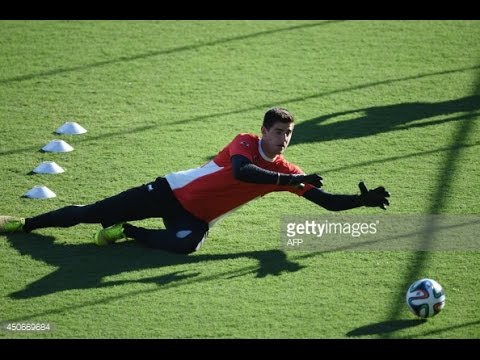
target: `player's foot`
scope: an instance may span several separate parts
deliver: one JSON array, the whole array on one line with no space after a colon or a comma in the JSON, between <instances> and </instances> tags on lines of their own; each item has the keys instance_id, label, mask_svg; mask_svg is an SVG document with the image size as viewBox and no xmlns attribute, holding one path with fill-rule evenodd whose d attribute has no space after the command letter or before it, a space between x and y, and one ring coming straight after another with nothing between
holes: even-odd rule
<instances>
[{"instance_id":1,"label":"player's foot","mask_svg":"<svg viewBox=\"0 0 480 360\"><path fill-rule=\"evenodd\" d=\"M19 232L23 230L23 225L25 224L25 220L24 218L20 218L9 216L0 216L0 234L6 233L10 233Z\"/></svg>"},{"instance_id":2,"label":"player's foot","mask_svg":"<svg viewBox=\"0 0 480 360\"><path fill-rule=\"evenodd\" d=\"M94 236L94 243L100 246L104 246L113 243L118 240L126 237L123 231L123 223L119 223L103 229L99 230Z\"/></svg>"}]
</instances>

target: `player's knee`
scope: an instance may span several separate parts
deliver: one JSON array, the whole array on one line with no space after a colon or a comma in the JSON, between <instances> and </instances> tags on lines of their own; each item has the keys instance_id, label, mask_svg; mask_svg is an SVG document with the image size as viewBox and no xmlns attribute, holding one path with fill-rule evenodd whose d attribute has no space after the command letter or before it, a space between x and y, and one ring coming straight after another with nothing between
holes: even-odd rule
<instances>
[{"instance_id":1,"label":"player's knee","mask_svg":"<svg viewBox=\"0 0 480 360\"><path fill-rule=\"evenodd\" d=\"M189 244L187 244L184 242L180 243L178 243L174 246L169 248L163 249L169 251L171 251L170 252L182 255L188 255L196 251L196 247L193 247Z\"/></svg>"},{"instance_id":2,"label":"player's knee","mask_svg":"<svg viewBox=\"0 0 480 360\"><path fill-rule=\"evenodd\" d=\"M179 250L178 252L185 255L191 254L197 251L200 247L200 245L201 241L197 241L193 240L187 241L183 240L185 241L182 241L182 245L177 249Z\"/></svg>"},{"instance_id":3,"label":"player's knee","mask_svg":"<svg viewBox=\"0 0 480 360\"><path fill-rule=\"evenodd\" d=\"M193 253L200 249L204 241L205 237L206 236L192 236L194 237L185 238L178 242L178 246L175 252L186 255Z\"/></svg>"}]
</instances>

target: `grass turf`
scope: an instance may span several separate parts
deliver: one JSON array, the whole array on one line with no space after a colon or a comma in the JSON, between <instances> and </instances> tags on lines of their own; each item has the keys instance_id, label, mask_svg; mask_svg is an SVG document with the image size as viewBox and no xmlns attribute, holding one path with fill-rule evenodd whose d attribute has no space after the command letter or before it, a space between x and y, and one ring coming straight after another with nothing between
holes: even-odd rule
<instances>
[{"instance_id":1,"label":"grass turf","mask_svg":"<svg viewBox=\"0 0 480 360\"><path fill-rule=\"evenodd\" d=\"M480 82L480 21L0 21L0 129L1 213L28 216L66 205L89 203L173 171L197 167L211 158L239 132L258 132L266 108L284 105L297 116L297 125L286 157L307 172L317 171L325 177L325 190L337 193L356 193L358 180L364 179L369 186L385 185L393 195L388 214L479 214L479 106ZM246 205L212 229L208 241L198 253L188 257L170 255L125 243L97 249L90 240L97 226L83 225L68 229L44 229L29 235L0 236L1 324L40 322L53 324L51 332L0 332L6 338L478 338L480 333L479 301L478 296L480 259L477 251L421 252L382 251L284 252L279 249L280 216L284 214L325 215L326 211L294 195L276 193ZM405 307L404 294L410 281L429 276L443 284L447 294L447 305L441 314L426 322L416 320ZM69 154L47 154L37 151L50 140L60 137L76 148ZM41 202L20 197L36 184L48 185L58 197ZM59 136L51 133L59 126L69 120L77 121L89 131L82 136ZM67 170L61 175L28 175L43 160L54 160ZM355 209L351 214L376 214L378 209ZM140 221L140 225L158 226L157 220Z\"/></svg>"}]
</instances>

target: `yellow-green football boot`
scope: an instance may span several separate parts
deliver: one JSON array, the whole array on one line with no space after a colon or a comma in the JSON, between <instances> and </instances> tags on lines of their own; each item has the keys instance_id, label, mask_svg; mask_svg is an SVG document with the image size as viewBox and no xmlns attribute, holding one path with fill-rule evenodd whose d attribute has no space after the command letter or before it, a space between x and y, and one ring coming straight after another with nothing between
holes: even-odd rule
<instances>
[{"instance_id":1,"label":"yellow-green football boot","mask_svg":"<svg viewBox=\"0 0 480 360\"><path fill-rule=\"evenodd\" d=\"M14 217L10 216L0 216L0 234L19 232L23 231L23 227L25 223L25 219L23 218Z\"/></svg>"},{"instance_id":2,"label":"yellow-green football boot","mask_svg":"<svg viewBox=\"0 0 480 360\"><path fill-rule=\"evenodd\" d=\"M100 246L105 246L113 243L118 240L126 237L123 231L123 223L119 223L103 229L99 230L94 236L94 243Z\"/></svg>"}]
</instances>

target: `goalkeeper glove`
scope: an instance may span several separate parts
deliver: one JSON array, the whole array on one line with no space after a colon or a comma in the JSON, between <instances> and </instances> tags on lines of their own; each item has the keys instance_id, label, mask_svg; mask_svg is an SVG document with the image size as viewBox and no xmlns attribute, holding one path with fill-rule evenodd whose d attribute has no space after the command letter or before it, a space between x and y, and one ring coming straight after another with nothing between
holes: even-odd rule
<instances>
[{"instance_id":1,"label":"goalkeeper glove","mask_svg":"<svg viewBox=\"0 0 480 360\"><path fill-rule=\"evenodd\" d=\"M281 185L302 186L303 188L302 184L310 184L318 188L322 187L323 185L323 178L320 176L316 174L308 174L310 175L302 174L292 174L287 177L287 182Z\"/></svg>"},{"instance_id":2,"label":"goalkeeper glove","mask_svg":"<svg viewBox=\"0 0 480 360\"><path fill-rule=\"evenodd\" d=\"M390 193L382 186L376 188L372 190L368 190L364 182L363 181L358 184L360 189L361 193L360 197L362 205L369 207L379 207L385 210L389 203L387 197L390 197Z\"/></svg>"}]
</instances>

